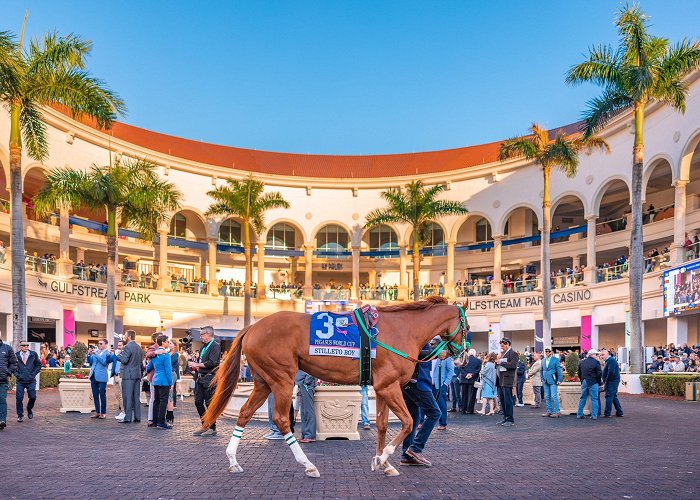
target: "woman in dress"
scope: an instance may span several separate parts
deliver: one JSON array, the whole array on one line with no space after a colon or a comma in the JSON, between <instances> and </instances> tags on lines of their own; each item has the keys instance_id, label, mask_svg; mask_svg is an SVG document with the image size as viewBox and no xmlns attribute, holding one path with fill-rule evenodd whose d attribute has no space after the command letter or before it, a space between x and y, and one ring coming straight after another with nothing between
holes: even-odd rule
<instances>
[{"instance_id":1,"label":"woman in dress","mask_svg":"<svg viewBox=\"0 0 700 500\"><path fill-rule=\"evenodd\" d=\"M496 380L495 357L495 353L489 353L484 364L483 364L480 376L482 385L481 394L482 407L480 411L475 412L481 415L486 415L490 416L494 414L496 405L495 401L496 393ZM486 408L490 401L490 412L486 414Z\"/></svg>"}]
</instances>

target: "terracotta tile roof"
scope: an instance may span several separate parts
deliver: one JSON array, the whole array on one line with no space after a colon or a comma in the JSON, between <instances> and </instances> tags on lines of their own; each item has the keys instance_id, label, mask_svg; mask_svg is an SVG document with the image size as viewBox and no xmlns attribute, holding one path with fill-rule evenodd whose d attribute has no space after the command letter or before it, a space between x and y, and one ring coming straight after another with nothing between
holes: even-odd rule
<instances>
[{"instance_id":1,"label":"terracotta tile roof","mask_svg":"<svg viewBox=\"0 0 700 500\"><path fill-rule=\"evenodd\" d=\"M320 155L273 152L218 145L191 140L147 130L117 121L108 133L116 138L141 147L187 160L245 171L288 176L334 178L365 178L409 176L445 172L498 161L498 149L502 141L445 150L411 153L376 155ZM562 127L568 134L578 130L579 123ZM79 120L87 125L94 126L89 120Z\"/></svg>"}]
</instances>

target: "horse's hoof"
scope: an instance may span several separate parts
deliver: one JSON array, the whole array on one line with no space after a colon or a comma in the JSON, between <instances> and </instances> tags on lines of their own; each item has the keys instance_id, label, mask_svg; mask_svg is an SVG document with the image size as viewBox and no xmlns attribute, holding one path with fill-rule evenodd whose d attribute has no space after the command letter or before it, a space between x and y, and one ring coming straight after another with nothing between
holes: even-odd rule
<instances>
[{"instance_id":1,"label":"horse's hoof","mask_svg":"<svg viewBox=\"0 0 700 500\"><path fill-rule=\"evenodd\" d=\"M381 467L382 465L380 456L374 456L371 463L371 470L374 471Z\"/></svg>"},{"instance_id":2,"label":"horse's hoof","mask_svg":"<svg viewBox=\"0 0 700 500\"><path fill-rule=\"evenodd\" d=\"M390 465L384 469L384 474L387 476L396 476L400 475L399 471L392 466Z\"/></svg>"},{"instance_id":3,"label":"horse's hoof","mask_svg":"<svg viewBox=\"0 0 700 500\"><path fill-rule=\"evenodd\" d=\"M242 467L240 465L236 464L229 467L228 471L231 473L242 473L243 471Z\"/></svg>"},{"instance_id":4,"label":"horse's hoof","mask_svg":"<svg viewBox=\"0 0 700 500\"><path fill-rule=\"evenodd\" d=\"M318 478L320 477L320 473L318 469L315 467L313 467L305 470L305 474L310 477Z\"/></svg>"}]
</instances>

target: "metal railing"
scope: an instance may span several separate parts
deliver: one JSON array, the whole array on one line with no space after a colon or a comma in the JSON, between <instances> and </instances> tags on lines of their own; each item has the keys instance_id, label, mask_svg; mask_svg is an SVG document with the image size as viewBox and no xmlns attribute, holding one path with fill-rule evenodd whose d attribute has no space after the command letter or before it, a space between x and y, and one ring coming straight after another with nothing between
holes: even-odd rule
<instances>
[{"instance_id":1,"label":"metal railing","mask_svg":"<svg viewBox=\"0 0 700 500\"><path fill-rule=\"evenodd\" d=\"M280 300L288 300L299 299L303 298L303 287L272 285L268 285L266 292L266 297L268 298Z\"/></svg>"},{"instance_id":2,"label":"metal railing","mask_svg":"<svg viewBox=\"0 0 700 500\"><path fill-rule=\"evenodd\" d=\"M622 217L610 220L598 222L596 224L596 235L601 235L619 231L626 229L627 223L627 216L622 216Z\"/></svg>"},{"instance_id":3,"label":"metal railing","mask_svg":"<svg viewBox=\"0 0 700 500\"><path fill-rule=\"evenodd\" d=\"M560 275L556 275L551 278L552 287L556 289L569 287L574 286L583 281L584 277L583 272L572 272L566 273Z\"/></svg>"},{"instance_id":4,"label":"metal railing","mask_svg":"<svg viewBox=\"0 0 700 500\"><path fill-rule=\"evenodd\" d=\"M458 296L462 297L479 296L485 296L491 294L491 283L484 282L482 283L463 284L459 287L456 287L456 291Z\"/></svg>"},{"instance_id":5,"label":"metal railing","mask_svg":"<svg viewBox=\"0 0 700 500\"><path fill-rule=\"evenodd\" d=\"M360 300L370 300L393 301L398 300L398 288L387 286L372 287L366 286L360 286Z\"/></svg>"},{"instance_id":6,"label":"metal railing","mask_svg":"<svg viewBox=\"0 0 700 500\"><path fill-rule=\"evenodd\" d=\"M346 289L313 289L312 296L314 300L350 300L350 290Z\"/></svg>"},{"instance_id":7,"label":"metal railing","mask_svg":"<svg viewBox=\"0 0 700 500\"><path fill-rule=\"evenodd\" d=\"M244 297L244 285L239 283L229 283L223 282L219 287L219 295L226 297ZM257 296L257 284L253 283L250 288L251 297L256 298Z\"/></svg>"},{"instance_id":8,"label":"metal railing","mask_svg":"<svg viewBox=\"0 0 700 500\"><path fill-rule=\"evenodd\" d=\"M55 260L50 259L37 256L27 255L25 258L25 266L26 270L48 274L56 274L57 268L57 264Z\"/></svg>"},{"instance_id":9,"label":"metal railing","mask_svg":"<svg viewBox=\"0 0 700 500\"><path fill-rule=\"evenodd\" d=\"M88 266L73 265L73 275L75 279L100 283L106 283L106 270L100 267L100 268Z\"/></svg>"},{"instance_id":10,"label":"metal railing","mask_svg":"<svg viewBox=\"0 0 700 500\"><path fill-rule=\"evenodd\" d=\"M606 266L602 267L597 270L597 283L606 282L615 280L620 279L627 276L628 270L628 263L626 262L623 264L611 266Z\"/></svg>"},{"instance_id":11,"label":"metal railing","mask_svg":"<svg viewBox=\"0 0 700 500\"><path fill-rule=\"evenodd\" d=\"M537 278L532 278L523 280L519 278L509 281L504 280L503 287L503 294L522 293L531 292L535 290L538 286L538 282Z\"/></svg>"},{"instance_id":12,"label":"metal railing","mask_svg":"<svg viewBox=\"0 0 700 500\"><path fill-rule=\"evenodd\" d=\"M644 225L649 223L658 222L667 219L672 218L674 213L674 204L670 204L659 208L655 208L652 210L648 210L643 213L642 218L642 222Z\"/></svg>"},{"instance_id":13,"label":"metal railing","mask_svg":"<svg viewBox=\"0 0 700 500\"><path fill-rule=\"evenodd\" d=\"M700 241L691 244L690 246L684 247L684 262L700 258Z\"/></svg>"}]
</instances>

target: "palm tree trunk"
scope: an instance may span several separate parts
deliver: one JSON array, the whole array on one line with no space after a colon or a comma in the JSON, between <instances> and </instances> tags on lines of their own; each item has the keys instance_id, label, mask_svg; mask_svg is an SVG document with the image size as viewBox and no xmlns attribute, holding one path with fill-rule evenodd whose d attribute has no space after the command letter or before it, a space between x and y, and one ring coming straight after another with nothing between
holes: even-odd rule
<instances>
[{"instance_id":1,"label":"palm tree trunk","mask_svg":"<svg viewBox=\"0 0 700 500\"><path fill-rule=\"evenodd\" d=\"M116 218L116 210L107 209L107 216L108 225L107 232L107 286L106 309L106 337L108 342L112 342L115 331L115 282L117 259L118 249Z\"/></svg>"},{"instance_id":2,"label":"palm tree trunk","mask_svg":"<svg viewBox=\"0 0 700 500\"><path fill-rule=\"evenodd\" d=\"M542 331L544 347L551 347L552 336L551 333L551 305L550 248L551 214L550 185L551 167L543 166L543 210L542 233L542 260L541 264L542 278L543 331Z\"/></svg>"},{"instance_id":3,"label":"palm tree trunk","mask_svg":"<svg viewBox=\"0 0 700 500\"><path fill-rule=\"evenodd\" d=\"M644 103L636 103L634 115L635 119L635 137L633 150L632 193L631 203L632 207L632 223L630 241L630 256L629 277L630 299L630 373L644 373L644 363L642 329L642 299L643 263L642 194L642 184L644 153L643 129L644 125Z\"/></svg>"},{"instance_id":4,"label":"palm tree trunk","mask_svg":"<svg viewBox=\"0 0 700 500\"><path fill-rule=\"evenodd\" d=\"M248 221L244 221L244 240L245 262L244 298L244 327L251 325L251 282L252 262L250 240L250 227Z\"/></svg>"},{"instance_id":5,"label":"palm tree trunk","mask_svg":"<svg viewBox=\"0 0 700 500\"><path fill-rule=\"evenodd\" d=\"M413 244L413 288L414 294L413 301L420 301L420 279L419 281L420 264L419 243L417 233L418 229L414 227Z\"/></svg>"},{"instance_id":6,"label":"palm tree trunk","mask_svg":"<svg viewBox=\"0 0 700 500\"><path fill-rule=\"evenodd\" d=\"M21 133L19 118L20 114L20 104L14 103L11 107L11 125L9 146L10 154L10 183L11 205L11 249L12 283L13 335L13 344L15 351L19 353L19 344L22 340L26 340L26 284L22 192L22 173L21 156L22 152Z\"/></svg>"}]
</instances>

